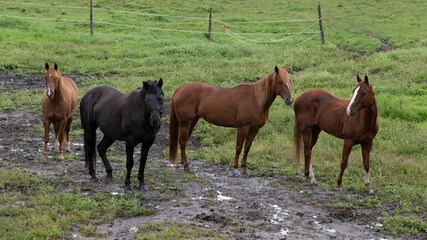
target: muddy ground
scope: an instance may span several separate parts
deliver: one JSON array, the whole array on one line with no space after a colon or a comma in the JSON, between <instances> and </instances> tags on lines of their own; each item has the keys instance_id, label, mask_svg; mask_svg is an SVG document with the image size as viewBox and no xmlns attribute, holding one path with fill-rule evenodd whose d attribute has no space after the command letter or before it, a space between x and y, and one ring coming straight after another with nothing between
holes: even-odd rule
<instances>
[{"instance_id":1,"label":"muddy ground","mask_svg":"<svg viewBox=\"0 0 427 240\"><path fill-rule=\"evenodd\" d=\"M294 181L292 176L277 175L273 170L268 177L231 177L232 168L225 164L217 164L206 162L200 159L189 159L193 173L184 173L182 165L172 166L164 155L164 151L168 146L168 124L164 122L154 144L149 153L146 169L146 182L148 190L144 192L145 196L141 201L142 205L156 209L153 215L128 218L119 218L97 227L106 239L128 239L133 237L136 231L143 231L145 225L155 222L159 223L178 222L189 223L198 228L215 230L219 236L225 236L230 239L400 239L390 234L376 230L382 226L382 220L377 210L364 206L337 208L328 207L328 204L347 204L346 197L360 198L367 195L358 193L327 191L314 189L302 181ZM3 163L2 168L17 167L43 175L68 180L58 186L59 190L70 193L76 186L87 190L88 195L94 193L89 189L94 189L112 194L125 194L123 181L125 168L125 162L118 160L112 162L114 181L105 182L105 172L98 156L97 169L98 182L91 182L89 176L84 170L81 128L78 124L71 130L74 134L71 146L71 153L66 154L66 159L62 161L56 160L53 140L49 144L47 161L40 161L41 151L43 146L41 129L41 113L18 110L0 111L0 159ZM3 91L26 88L41 87L37 78L42 78L41 74L29 77L24 77L2 74L0 80ZM123 142L115 142L107 155L124 159L125 155ZM132 187L137 187L136 175L139 162L139 151L136 151L132 180ZM199 145L194 139L190 144L190 151L196 151ZM83 238L80 232L76 231L71 235L63 238ZM293 190L295 185L303 186L301 191ZM75 117L79 118L78 108ZM423 239L424 235L415 238Z\"/></svg>"}]
</instances>

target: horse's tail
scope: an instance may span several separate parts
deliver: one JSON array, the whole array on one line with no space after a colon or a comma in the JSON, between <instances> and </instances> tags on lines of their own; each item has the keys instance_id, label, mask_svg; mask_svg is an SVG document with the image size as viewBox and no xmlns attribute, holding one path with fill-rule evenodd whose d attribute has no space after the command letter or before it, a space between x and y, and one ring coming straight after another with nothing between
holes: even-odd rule
<instances>
[{"instance_id":1,"label":"horse's tail","mask_svg":"<svg viewBox=\"0 0 427 240\"><path fill-rule=\"evenodd\" d=\"M297 173L299 173L300 167L300 160L301 150L302 138L302 134L299 129L300 129L300 127L296 116L295 115L294 131L293 137L294 145L295 161L295 165Z\"/></svg>"},{"instance_id":2,"label":"horse's tail","mask_svg":"<svg viewBox=\"0 0 427 240\"><path fill-rule=\"evenodd\" d=\"M88 92L82 99L80 103L80 114L82 127L84 131L84 140L85 162L85 167L89 169L89 161L93 161L94 165L96 161L96 132L97 126L94 120L93 115L93 106L96 100L98 100L100 94L95 94L92 92ZM94 96L94 95L98 95L99 96Z\"/></svg>"},{"instance_id":3,"label":"horse's tail","mask_svg":"<svg viewBox=\"0 0 427 240\"><path fill-rule=\"evenodd\" d=\"M170 117L169 134L169 156L171 164L175 164L177 159L178 139L178 133L179 135L178 128L178 120L176 115L175 112L173 104L173 97L172 100L170 113Z\"/></svg>"}]
</instances>

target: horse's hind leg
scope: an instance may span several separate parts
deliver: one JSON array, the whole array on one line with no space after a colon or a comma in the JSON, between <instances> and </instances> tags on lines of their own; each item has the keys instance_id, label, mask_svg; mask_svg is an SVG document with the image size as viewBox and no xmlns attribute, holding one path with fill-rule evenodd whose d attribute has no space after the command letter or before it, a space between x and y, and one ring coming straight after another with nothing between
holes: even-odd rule
<instances>
[{"instance_id":1,"label":"horse's hind leg","mask_svg":"<svg viewBox=\"0 0 427 240\"><path fill-rule=\"evenodd\" d=\"M45 132L44 137L44 146L41 159L44 160L46 159L46 155L47 145L49 141L50 124L50 121L44 118L43 119L43 123Z\"/></svg>"},{"instance_id":2,"label":"horse's hind leg","mask_svg":"<svg viewBox=\"0 0 427 240\"><path fill-rule=\"evenodd\" d=\"M337 184L336 188L339 190L341 190L342 177L345 170L347 166L349 154L350 154L353 145L354 145L353 141L346 139L345 138L344 142L342 158L341 164L341 168L339 176L337 180Z\"/></svg>"},{"instance_id":3,"label":"horse's hind leg","mask_svg":"<svg viewBox=\"0 0 427 240\"><path fill-rule=\"evenodd\" d=\"M190 168L187 160L186 151L186 147L188 142L191 124L192 123L187 122L185 123L180 123L179 128L179 142L181 150L181 162L183 163L185 171L190 171Z\"/></svg>"},{"instance_id":4,"label":"horse's hind leg","mask_svg":"<svg viewBox=\"0 0 427 240\"><path fill-rule=\"evenodd\" d=\"M106 156L106 152L109 147L113 144L115 140L108 137L104 135L104 137L98 145L97 148L100 156L102 160L106 170L107 175L107 179L112 179L112 168Z\"/></svg>"},{"instance_id":5,"label":"horse's hind leg","mask_svg":"<svg viewBox=\"0 0 427 240\"><path fill-rule=\"evenodd\" d=\"M245 141L244 152L244 154L242 160L241 167L243 168L243 172L244 174L247 173L247 168L246 163L248 154L251 147L251 145L253 141L259 130L259 128L255 128L257 129L251 129L248 134Z\"/></svg>"},{"instance_id":6,"label":"horse's hind leg","mask_svg":"<svg viewBox=\"0 0 427 240\"><path fill-rule=\"evenodd\" d=\"M373 142L371 141L365 144L361 144L362 148L363 166L364 164L365 174L365 184L369 193L373 193L373 191L370 186L369 172L370 162L369 157Z\"/></svg>"},{"instance_id":7,"label":"horse's hind leg","mask_svg":"<svg viewBox=\"0 0 427 240\"><path fill-rule=\"evenodd\" d=\"M305 161L305 175L307 179L310 179L311 183L311 184L315 184L316 182L313 171L312 170L311 160L312 144L312 133L313 128L309 127L311 128L306 128L304 132L303 133L304 153Z\"/></svg>"}]
</instances>

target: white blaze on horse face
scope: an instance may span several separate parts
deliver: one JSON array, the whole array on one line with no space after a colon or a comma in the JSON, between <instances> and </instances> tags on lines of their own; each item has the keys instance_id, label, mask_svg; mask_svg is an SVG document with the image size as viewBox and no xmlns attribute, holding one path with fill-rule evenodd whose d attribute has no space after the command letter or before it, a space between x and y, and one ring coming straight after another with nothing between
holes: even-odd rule
<instances>
[{"instance_id":1,"label":"white blaze on horse face","mask_svg":"<svg viewBox=\"0 0 427 240\"><path fill-rule=\"evenodd\" d=\"M354 101L357 95L358 91L360 87L359 85L355 90L352 98L346 110L347 115L350 116L350 108Z\"/></svg>"}]
</instances>

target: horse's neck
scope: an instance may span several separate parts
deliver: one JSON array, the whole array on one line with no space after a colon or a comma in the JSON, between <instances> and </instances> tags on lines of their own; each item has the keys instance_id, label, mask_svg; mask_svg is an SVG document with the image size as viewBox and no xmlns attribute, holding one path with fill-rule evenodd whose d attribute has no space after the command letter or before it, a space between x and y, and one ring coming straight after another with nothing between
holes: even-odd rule
<instances>
[{"instance_id":1,"label":"horse's neck","mask_svg":"<svg viewBox=\"0 0 427 240\"><path fill-rule=\"evenodd\" d=\"M258 104L262 107L264 111L267 111L274 101L276 97L274 90L273 84L272 75L269 75L254 83L255 87L255 97L257 98Z\"/></svg>"},{"instance_id":2,"label":"horse's neck","mask_svg":"<svg viewBox=\"0 0 427 240\"><path fill-rule=\"evenodd\" d=\"M64 90L65 86L64 81L61 75L58 80L58 84L55 90L55 96L56 100L62 100L63 98L64 93L65 95L65 88Z\"/></svg>"},{"instance_id":3,"label":"horse's neck","mask_svg":"<svg viewBox=\"0 0 427 240\"><path fill-rule=\"evenodd\" d=\"M366 108L365 109L364 120L365 124L369 127L373 127L376 124L377 120L377 116L378 112L375 98L374 101L374 103L370 106Z\"/></svg>"}]
</instances>

